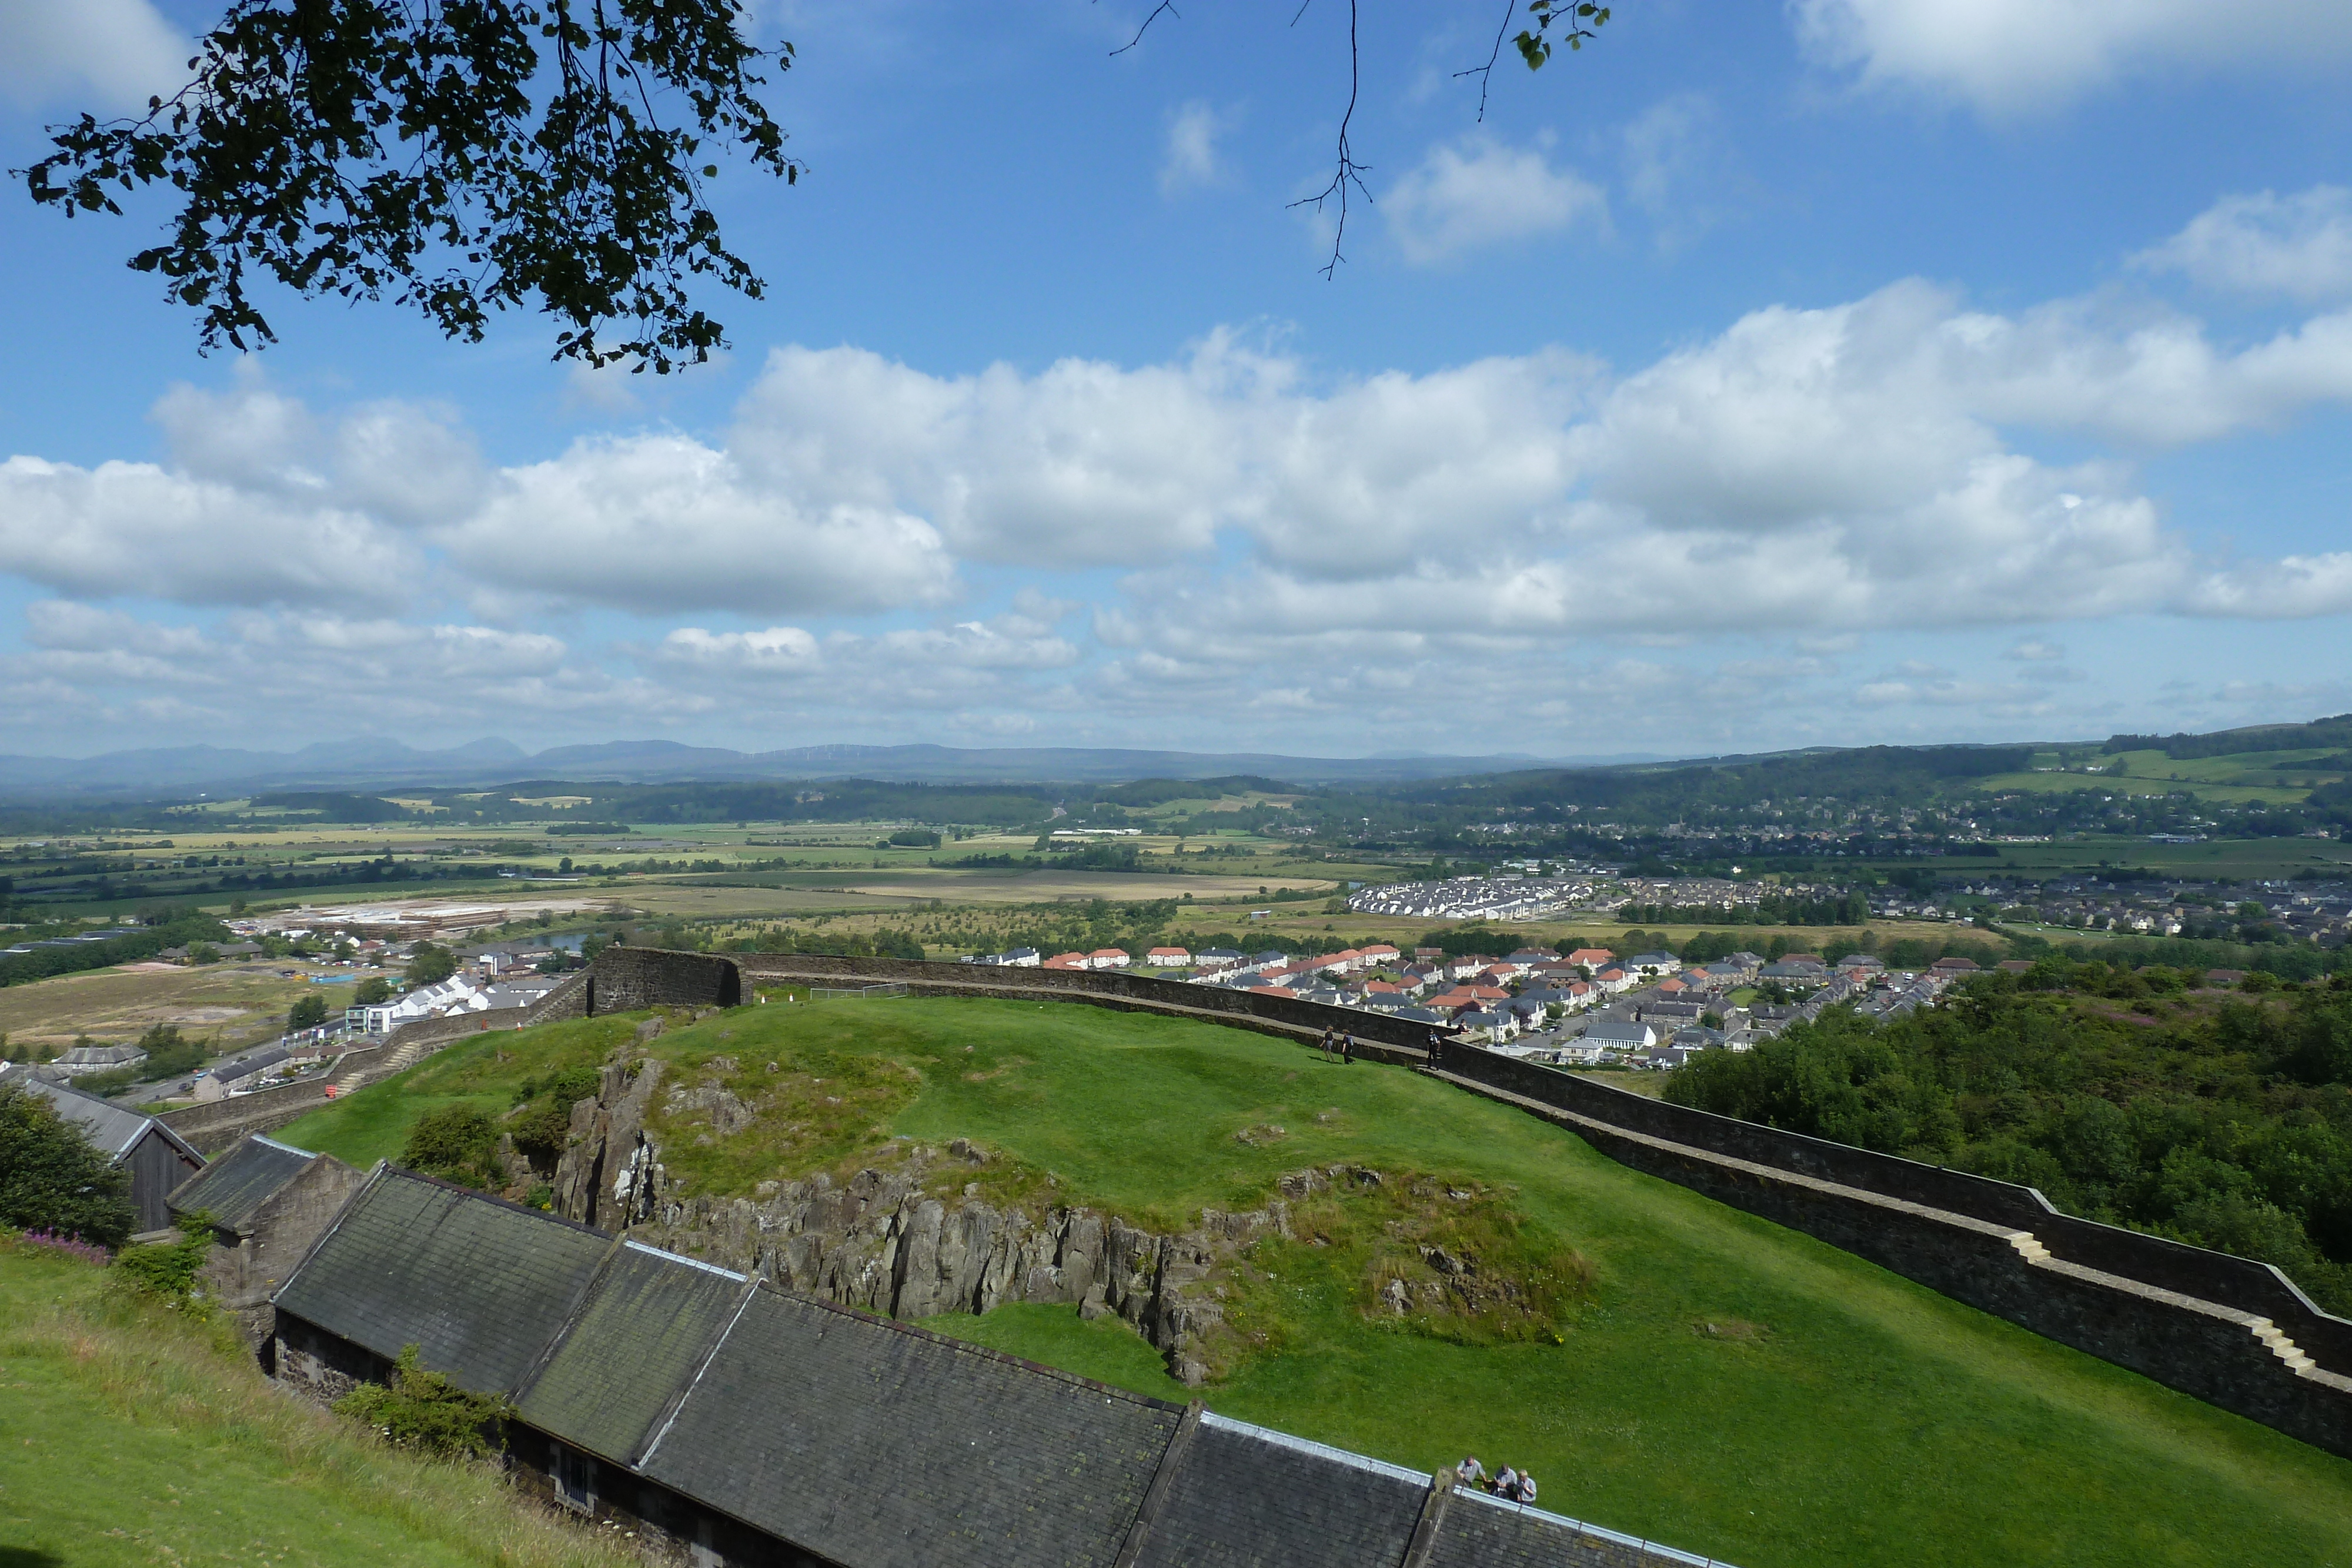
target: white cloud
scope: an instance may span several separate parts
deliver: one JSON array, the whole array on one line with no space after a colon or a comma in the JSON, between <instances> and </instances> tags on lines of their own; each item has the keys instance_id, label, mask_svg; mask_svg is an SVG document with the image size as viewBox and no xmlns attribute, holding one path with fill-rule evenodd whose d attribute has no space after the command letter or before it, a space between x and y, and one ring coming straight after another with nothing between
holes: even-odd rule
<instances>
[{"instance_id":1,"label":"white cloud","mask_svg":"<svg viewBox=\"0 0 2352 1568\"><path fill-rule=\"evenodd\" d=\"M784 626L749 632L714 632L699 627L685 627L669 632L656 653L664 661L730 674L744 673L797 675L814 671L821 664L817 639L804 629Z\"/></svg>"},{"instance_id":2,"label":"white cloud","mask_svg":"<svg viewBox=\"0 0 2352 1568\"><path fill-rule=\"evenodd\" d=\"M2207 288L2259 296L2280 296L2310 303L2352 297L2352 190L2326 184L2284 197L2268 191L2223 197L2162 244L2134 257L2134 264L2148 269L2179 271Z\"/></svg>"},{"instance_id":3,"label":"white cloud","mask_svg":"<svg viewBox=\"0 0 2352 1568\"><path fill-rule=\"evenodd\" d=\"M2196 614L2271 619L2312 617L2352 612L2352 552L2338 551L2309 556L2290 556L2273 562L2261 562L2213 571L2201 579L2182 598L2180 608Z\"/></svg>"},{"instance_id":4,"label":"white cloud","mask_svg":"<svg viewBox=\"0 0 2352 1568\"><path fill-rule=\"evenodd\" d=\"M1702 94L1684 91L1663 99L1636 116L1622 131L1624 189L1632 203L1651 220L1658 248L1670 252L1682 247L1720 220L1727 204L1724 190L1734 159L1713 102Z\"/></svg>"},{"instance_id":5,"label":"white cloud","mask_svg":"<svg viewBox=\"0 0 2352 1568\"><path fill-rule=\"evenodd\" d=\"M683 435L644 436L580 442L558 459L505 471L481 509L436 534L458 567L509 591L654 613L708 609L856 612L937 600L950 591L954 569L931 525L896 508L844 499L813 506L748 480L732 457Z\"/></svg>"},{"instance_id":6,"label":"white cloud","mask_svg":"<svg viewBox=\"0 0 2352 1568\"><path fill-rule=\"evenodd\" d=\"M87 96L93 101L73 107L120 111L142 109L151 95L170 95L188 78L185 65L193 46L148 0L0 0L0 94L26 109L58 105Z\"/></svg>"},{"instance_id":7,"label":"white cloud","mask_svg":"<svg viewBox=\"0 0 2352 1568\"><path fill-rule=\"evenodd\" d=\"M2011 661L2032 663L2044 663L2061 661L2066 656L2063 645L2044 640L2030 638L2019 641L2007 649L2001 656Z\"/></svg>"},{"instance_id":8,"label":"white cloud","mask_svg":"<svg viewBox=\"0 0 2352 1568\"><path fill-rule=\"evenodd\" d=\"M1866 86L1920 88L2000 117L2047 109L2128 77L2163 71L2179 73L2251 69L2299 75L2338 65L2352 55L2352 12L2336 0L2244 0L2220 9L2200 0L1792 0L1790 6L1802 47L1822 65L1853 70Z\"/></svg>"},{"instance_id":9,"label":"white cloud","mask_svg":"<svg viewBox=\"0 0 2352 1568\"><path fill-rule=\"evenodd\" d=\"M1222 175L1216 142L1229 127L1229 120L1202 99L1191 99L1170 117L1164 155L1159 173L1159 184L1161 194L1171 196L1188 189L1214 183Z\"/></svg>"},{"instance_id":10,"label":"white cloud","mask_svg":"<svg viewBox=\"0 0 2352 1568\"><path fill-rule=\"evenodd\" d=\"M1045 567L1132 563L1206 548L1244 488L1238 458L1292 367L1245 351L1219 333L1187 362L1130 371L1099 362L1066 359L1031 377L1002 364L968 377L936 378L860 350L779 349L740 410L729 447L751 486L809 508L903 509L927 518L959 557Z\"/></svg>"},{"instance_id":11,"label":"white cloud","mask_svg":"<svg viewBox=\"0 0 2352 1568\"><path fill-rule=\"evenodd\" d=\"M1451 143L1437 145L1381 198L1390 228L1408 263L1423 267L1451 261L1470 251L1584 225L1601 230L1607 225L1607 199L1600 189L1570 171L1554 169L1543 146L1516 148L1480 132Z\"/></svg>"},{"instance_id":12,"label":"white cloud","mask_svg":"<svg viewBox=\"0 0 2352 1568\"><path fill-rule=\"evenodd\" d=\"M142 463L106 462L92 469L16 455L0 464L0 569L66 593L94 597L134 595L199 604L315 603L357 595L401 597L418 558L362 514L329 504L302 504Z\"/></svg>"}]
</instances>

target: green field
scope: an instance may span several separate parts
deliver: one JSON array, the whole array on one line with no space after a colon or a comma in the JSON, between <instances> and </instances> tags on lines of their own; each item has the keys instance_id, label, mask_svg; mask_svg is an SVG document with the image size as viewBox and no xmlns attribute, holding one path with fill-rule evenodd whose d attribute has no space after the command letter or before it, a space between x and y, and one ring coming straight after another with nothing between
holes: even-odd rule
<instances>
[{"instance_id":1,"label":"green field","mask_svg":"<svg viewBox=\"0 0 2352 1568\"><path fill-rule=\"evenodd\" d=\"M2289 804L2305 800L2312 788L2344 779L2344 754L2339 747L2302 750L2245 753L2208 758L2175 758L2154 748L2094 756L2041 754L2033 770L1991 776L1977 781L1973 788L1992 792L2019 791L2041 792L2091 791L2144 796L2185 793L2215 804Z\"/></svg>"},{"instance_id":2,"label":"green field","mask_svg":"<svg viewBox=\"0 0 2352 1568\"><path fill-rule=\"evenodd\" d=\"M58 1253L0 1239L0 1568L152 1568L154 1564L248 1563L305 1568L624 1568L638 1558L516 1496L488 1469L425 1462L374 1443L357 1427L273 1388L235 1341L172 1313L106 1301L101 1270Z\"/></svg>"},{"instance_id":3,"label":"green field","mask_svg":"<svg viewBox=\"0 0 2352 1568\"><path fill-rule=\"evenodd\" d=\"M918 998L743 1008L666 1034L650 1048L681 1075L724 1083L759 1113L744 1133L700 1144L690 1123L663 1128L665 1162L709 1193L895 1154L894 1137L977 1139L1064 1202L1090 1202L1159 1226L1266 1201L1280 1172L1342 1161L1476 1187L1510 1207L1530 1249L1570 1249L1590 1267L1591 1292L1539 1338L1482 1344L1366 1313L1366 1238L1336 1228L1328 1246L1269 1241L1251 1255L1261 1282L1232 1303L1266 1339L1202 1392L1212 1408L1428 1470L1466 1454L1535 1469L1548 1507L1753 1568L1850 1565L2352 1564L2352 1465L1958 1304L1820 1243L1622 1167L1560 1130L1397 1069L1329 1064L1298 1047L1212 1025L1075 1007ZM478 1038L278 1134L360 1162L394 1151L413 1115L455 1098L511 1103L513 1083L566 1061L593 1062L631 1027L617 1018ZM1073 1310L1024 1306L931 1326L1172 1398L1154 1353L1115 1322L1082 1322Z\"/></svg>"}]
</instances>

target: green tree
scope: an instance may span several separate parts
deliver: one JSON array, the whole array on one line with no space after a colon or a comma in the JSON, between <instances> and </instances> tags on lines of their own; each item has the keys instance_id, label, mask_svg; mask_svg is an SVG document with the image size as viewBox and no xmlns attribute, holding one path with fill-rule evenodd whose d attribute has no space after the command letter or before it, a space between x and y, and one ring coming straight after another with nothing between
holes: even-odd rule
<instances>
[{"instance_id":1,"label":"green tree","mask_svg":"<svg viewBox=\"0 0 2352 1568\"><path fill-rule=\"evenodd\" d=\"M0 1084L0 1224L13 1228L50 1230L106 1247L120 1247L135 1224L127 1176L89 1144L78 1125L62 1118L45 1097L17 1084Z\"/></svg>"},{"instance_id":2,"label":"green tree","mask_svg":"<svg viewBox=\"0 0 2352 1568\"><path fill-rule=\"evenodd\" d=\"M424 5L380 0L234 0L191 61L195 79L136 120L102 122L89 115L51 131L55 152L25 172L31 199L68 214L120 213L116 190L162 184L178 205L162 242L133 256L131 267L163 277L167 298L199 311L202 346L258 347L276 339L247 284L256 272L308 298L394 298L455 338L479 341L490 311L530 307L557 319L556 357L668 371L725 345L723 327L689 303L688 280L706 275L753 298L763 292L758 275L726 246L702 191L721 146L738 147L754 168L794 182L801 169L759 97L764 68L788 68L793 48L753 46L744 0L485 0Z\"/></svg>"},{"instance_id":3,"label":"green tree","mask_svg":"<svg viewBox=\"0 0 2352 1568\"><path fill-rule=\"evenodd\" d=\"M298 1031L318 1026L325 1022L329 1012L326 998L313 992L298 998L289 1009L288 1017L288 1028L289 1031Z\"/></svg>"},{"instance_id":4,"label":"green tree","mask_svg":"<svg viewBox=\"0 0 2352 1568\"><path fill-rule=\"evenodd\" d=\"M380 976L371 976L361 980L355 988L352 1005L363 1007L382 1004L390 998L390 988L388 980Z\"/></svg>"},{"instance_id":5,"label":"green tree","mask_svg":"<svg viewBox=\"0 0 2352 1568\"><path fill-rule=\"evenodd\" d=\"M456 971L456 961L453 954L446 947L428 942L419 942L414 946L404 974L411 984L430 985L449 978Z\"/></svg>"}]
</instances>

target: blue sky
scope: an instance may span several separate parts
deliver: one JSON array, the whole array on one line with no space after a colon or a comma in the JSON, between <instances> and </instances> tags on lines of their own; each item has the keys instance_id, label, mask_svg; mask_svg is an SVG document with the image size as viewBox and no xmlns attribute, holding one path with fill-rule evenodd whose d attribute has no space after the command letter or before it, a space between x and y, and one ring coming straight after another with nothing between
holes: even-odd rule
<instances>
[{"instance_id":1,"label":"blue sky","mask_svg":"<svg viewBox=\"0 0 2352 1568\"><path fill-rule=\"evenodd\" d=\"M799 49L770 99L810 173L793 190L732 167L714 185L730 239L767 277L767 299L708 298L734 340L722 361L665 382L550 364L551 329L526 316L458 346L390 307L268 300L282 342L258 356L197 355L193 321L121 265L161 215L67 222L16 198L0 232L0 751L67 753L194 742L277 747L380 733L433 746L499 734L526 746L649 736L752 748L853 740L1580 756L2205 728L2352 710L2352 8L2319 0L2250 0L2224 14L2184 0L1797 0L1782 8L1628 0L1596 45L1531 75L1507 59L1479 123L1475 83L1501 6L1366 0L1355 152L1371 170L1330 281L1328 222L1286 205L1325 183L1346 89L1345 8L1194 0L1121 56L1147 0L1029 0L945 8L870 1L760 5L753 28ZM0 1L0 133L11 168L39 156L44 123L165 91L209 7L170 0Z\"/></svg>"}]
</instances>

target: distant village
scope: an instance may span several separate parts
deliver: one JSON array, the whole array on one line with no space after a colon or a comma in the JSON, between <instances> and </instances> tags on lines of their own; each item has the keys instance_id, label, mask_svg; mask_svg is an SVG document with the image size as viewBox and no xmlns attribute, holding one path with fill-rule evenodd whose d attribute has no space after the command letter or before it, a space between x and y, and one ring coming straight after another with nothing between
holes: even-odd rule
<instances>
[{"instance_id":1,"label":"distant village","mask_svg":"<svg viewBox=\"0 0 2352 1568\"><path fill-rule=\"evenodd\" d=\"M1523 948L1504 956L1444 955L1436 948L1416 948L1409 957L1392 945L1374 944L1318 956L1153 947L1138 967L1170 978L1378 1013L1468 1038L1500 1052L1551 1064L1663 1069L1680 1065L1693 1052L1716 1049L1744 1051L1834 1004L1852 1003L1869 1016L1895 1016L1933 1000L1952 981L1980 967L1966 957L1943 958L1925 972L1895 972L1870 954L1850 954L1833 961L1801 952L1773 960L1746 951L1695 967L1663 950L1622 956L1608 948ZM1023 948L965 960L973 964L1067 969L1125 969L1136 962L1120 947L1047 956Z\"/></svg>"},{"instance_id":2,"label":"distant village","mask_svg":"<svg viewBox=\"0 0 2352 1568\"><path fill-rule=\"evenodd\" d=\"M430 921L396 911L296 911L265 919L233 919L224 923L242 939L211 946L205 954L167 947L157 957L166 963L263 961L288 945L325 946L326 952L304 954L312 984L342 985L374 976L383 995L341 1009L319 1009L317 1021L289 1030L281 1038L142 1091L150 1100L207 1103L289 1082L326 1068L337 1056L385 1039L403 1025L425 1019L529 1007L562 982L562 972L580 964L581 936L564 935L467 943L454 938L508 921L508 909L486 907L437 910ZM150 1053L134 1043L80 1044L28 1071L50 1082L68 1082L133 1071L147 1064ZM423 944L446 938L455 969L444 979L413 987L394 972ZM297 978L305 970L289 967L277 971L280 978ZM100 933L70 940L103 940L109 933Z\"/></svg>"}]
</instances>

